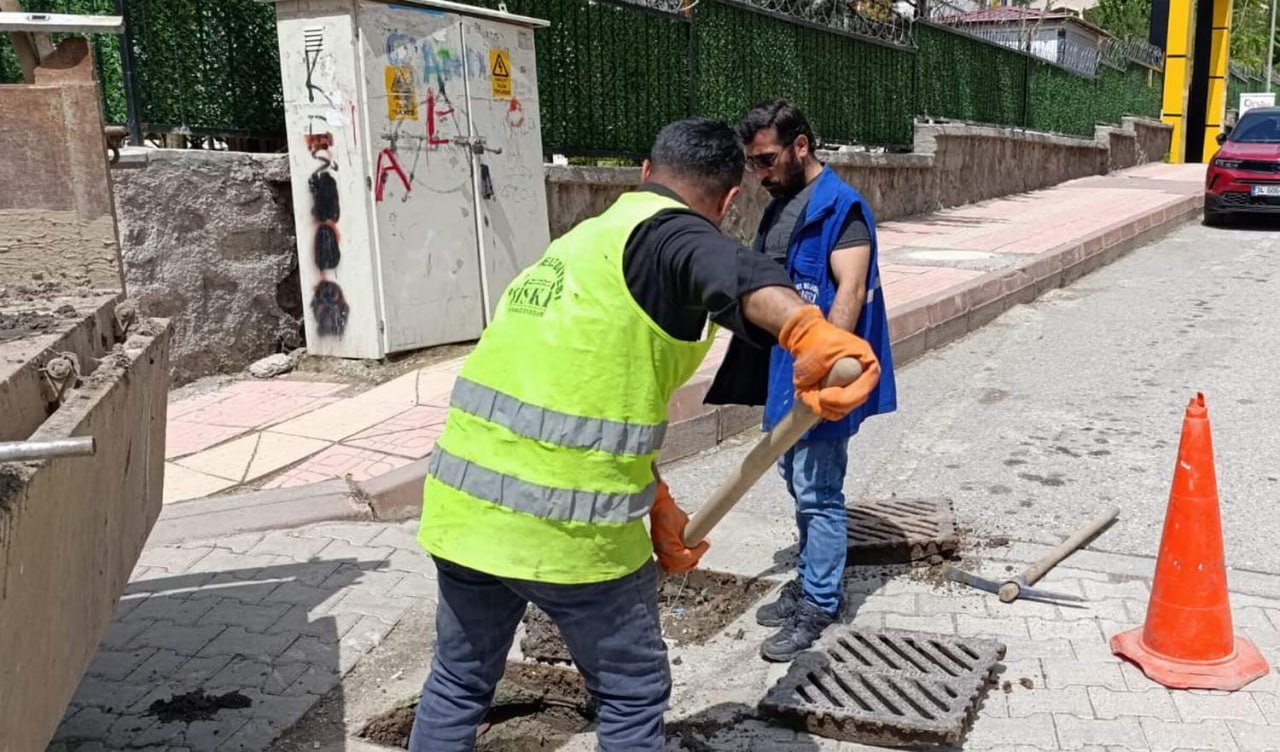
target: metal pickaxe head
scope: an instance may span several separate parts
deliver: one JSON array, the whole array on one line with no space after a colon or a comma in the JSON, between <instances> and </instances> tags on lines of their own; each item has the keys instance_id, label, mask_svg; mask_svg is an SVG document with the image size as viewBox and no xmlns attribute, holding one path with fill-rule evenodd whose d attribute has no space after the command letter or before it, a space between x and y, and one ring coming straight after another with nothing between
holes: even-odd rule
<instances>
[{"instance_id":1,"label":"metal pickaxe head","mask_svg":"<svg viewBox=\"0 0 1280 752\"><path fill-rule=\"evenodd\" d=\"M948 579L998 595L1002 601L1007 603L1017 599L1060 604L1084 602L1084 598L1070 594L1055 593L1031 588L1024 585L1019 578L998 582L983 578L947 564L945 572Z\"/></svg>"}]
</instances>

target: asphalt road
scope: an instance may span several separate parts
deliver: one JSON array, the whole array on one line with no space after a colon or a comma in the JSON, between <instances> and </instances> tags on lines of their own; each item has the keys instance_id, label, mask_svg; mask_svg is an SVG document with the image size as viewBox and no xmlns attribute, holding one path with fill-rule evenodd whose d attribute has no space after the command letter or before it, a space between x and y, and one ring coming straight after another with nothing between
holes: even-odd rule
<instances>
[{"instance_id":1,"label":"asphalt road","mask_svg":"<svg viewBox=\"0 0 1280 752\"><path fill-rule=\"evenodd\" d=\"M1121 507L1120 521L1092 544L1091 549L1154 557L1158 550L1185 406L1197 392L1204 392L1212 426L1228 567L1280 573L1280 352L1276 352L1280 321L1280 226L1253 225L1213 230L1195 223L1031 304L1016 307L983 328L898 370L899 411L870 420L853 442L846 491L851 498L950 496L970 537L1055 543L1111 503ZM664 471L678 499L688 508L696 507L746 452L741 443L693 458ZM746 501L754 508L762 504L780 516L789 515L789 499L771 471Z\"/></svg>"}]
</instances>

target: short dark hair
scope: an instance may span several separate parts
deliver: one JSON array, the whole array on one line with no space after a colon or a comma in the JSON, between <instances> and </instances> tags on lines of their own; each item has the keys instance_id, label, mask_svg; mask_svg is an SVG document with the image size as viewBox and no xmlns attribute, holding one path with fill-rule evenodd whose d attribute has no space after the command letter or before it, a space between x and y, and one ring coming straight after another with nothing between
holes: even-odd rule
<instances>
[{"instance_id":1,"label":"short dark hair","mask_svg":"<svg viewBox=\"0 0 1280 752\"><path fill-rule=\"evenodd\" d=\"M752 142L758 132L772 127L776 129L779 142L785 146L791 144L801 135L806 136L811 150L816 148L815 138L809 122L799 107L783 98L759 103L747 112L736 128L737 134L744 145Z\"/></svg>"},{"instance_id":2,"label":"short dark hair","mask_svg":"<svg viewBox=\"0 0 1280 752\"><path fill-rule=\"evenodd\" d=\"M652 169L690 182L707 191L713 191L719 197L741 183L745 166L745 159L742 148L733 131L724 121L700 117L691 117L670 123L661 129L655 140L649 156Z\"/></svg>"}]
</instances>

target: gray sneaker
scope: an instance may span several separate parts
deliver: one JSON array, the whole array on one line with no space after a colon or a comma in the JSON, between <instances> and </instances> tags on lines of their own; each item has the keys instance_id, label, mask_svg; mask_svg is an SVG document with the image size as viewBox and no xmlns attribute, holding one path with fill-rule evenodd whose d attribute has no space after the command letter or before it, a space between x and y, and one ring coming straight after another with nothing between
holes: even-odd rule
<instances>
[{"instance_id":1,"label":"gray sneaker","mask_svg":"<svg viewBox=\"0 0 1280 752\"><path fill-rule=\"evenodd\" d=\"M779 631L764 641L761 647L761 656L767 660L777 662L787 662L792 660L800 653L809 649L827 627L834 623L835 616L824 611L806 600L801 600L794 615L785 623Z\"/></svg>"},{"instance_id":2,"label":"gray sneaker","mask_svg":"<svg viewBox=\"0 0 1280 752\"><path fill-rule=\"evenodd\" d=\"M780 627L790 618L794 615L797 605L802 599L802 589L799 581L793 580L784 584L777 600L759 608L756 613L756 620L759 625L767 627Z\"/></svg>"}]
</instances>

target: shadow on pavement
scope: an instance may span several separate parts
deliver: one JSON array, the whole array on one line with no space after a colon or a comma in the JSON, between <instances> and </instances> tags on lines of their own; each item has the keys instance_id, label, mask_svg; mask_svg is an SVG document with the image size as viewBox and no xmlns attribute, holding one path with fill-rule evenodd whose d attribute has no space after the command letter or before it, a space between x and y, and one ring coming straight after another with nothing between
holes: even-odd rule
<instances>
[{"instance_id":1,"label":"shadow on pavement","mask_svg":"<svg viewBox=\"0 0 1280 752\"><path fill-rule=\"evenodd\" d=\"M116 615L60 726L51 750L187 749L196 752L215 750L264 750L324 695L342 707L340 678L363 651L342 647L362 642L362 616L353 612L329 613L347 588L384 564L380 561L363 562L350 557L132 581L118 605Z\"/></svg>"}]
</instances>

